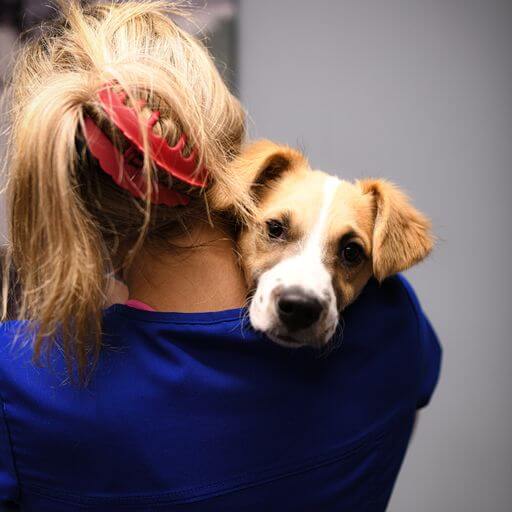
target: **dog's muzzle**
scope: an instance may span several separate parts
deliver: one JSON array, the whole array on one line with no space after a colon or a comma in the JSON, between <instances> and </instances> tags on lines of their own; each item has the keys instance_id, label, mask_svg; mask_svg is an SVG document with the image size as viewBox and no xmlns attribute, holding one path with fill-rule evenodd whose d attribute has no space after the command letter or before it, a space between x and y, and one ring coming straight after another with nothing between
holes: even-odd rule
<instances>
[{"instance_id":1,"label":"dog's muzzle","mask_svg":"<svg viewBox=\"0 0 512 512\"><path fill-rule=\"evenodd\" d=\"M292 257L282 261L259 276L250 306L250 318L252 326L257 330L263 332L271 339L280 344L291 347L297 347L305 345L320 347L325 346L335 331L339 315L336 298L332 284L332 277L323 264L310 261L300 257Z\"/></svg>"}]
</instances>

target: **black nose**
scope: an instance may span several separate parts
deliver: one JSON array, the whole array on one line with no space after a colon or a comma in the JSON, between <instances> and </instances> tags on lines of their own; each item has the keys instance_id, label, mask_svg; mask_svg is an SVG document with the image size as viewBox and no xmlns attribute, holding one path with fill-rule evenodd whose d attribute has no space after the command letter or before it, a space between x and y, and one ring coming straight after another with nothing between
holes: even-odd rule
<instances>
[{"instance_id":1,"label":"black nose","mask_svg":"<svg viewBox=\"0 0 512 512\"><path fill-rule=\"evenodd\" d=\"M300 289L295 288L291 288L281 293L277 301L277 308L280 321L291 331L307 328L311 326L318 320L323 309L322 305L318 299L306 293Z\"/></svg>"}]
</instances>

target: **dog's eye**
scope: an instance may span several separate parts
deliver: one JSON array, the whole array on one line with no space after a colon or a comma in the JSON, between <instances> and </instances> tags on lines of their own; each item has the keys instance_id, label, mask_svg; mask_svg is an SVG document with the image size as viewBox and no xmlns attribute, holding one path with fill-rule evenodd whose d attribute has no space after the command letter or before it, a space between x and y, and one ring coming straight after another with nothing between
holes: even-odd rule
<instances>
[{"instance_id":1,"label":"dog's eye","mask_svg":"<svg viewBox=\"0 0 512 512\"><path fill-rule=\"evenodd\" d=\"M273 219L266 222L267 230L268 235L270 239L279 240L284 240L286 233L285 227L282 222L277 220Z\"/></svg>"},{"instance_id":2,"label":"dog's eye","mask_svg":"<svg viewBox=\"0 0 512 512\"><path fill-rule=\"evenodd\" d=\"M355 266L359 264L363 260L364 256L364 252L362 248L358 243L354 242L350 242L341 248L341 258L344 263L350 266Z\"/></svg>"}]
</instances>

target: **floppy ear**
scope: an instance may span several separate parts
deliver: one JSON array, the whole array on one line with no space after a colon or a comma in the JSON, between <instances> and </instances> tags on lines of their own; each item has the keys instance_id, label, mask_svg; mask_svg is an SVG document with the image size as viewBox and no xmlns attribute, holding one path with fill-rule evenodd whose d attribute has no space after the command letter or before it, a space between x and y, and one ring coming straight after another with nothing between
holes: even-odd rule
<instances>
[{"instance_id":1,"label":"floppy ear","mask_svg":"<svg viewBox=\"0 0 512 512\"><path fill-rule=\"evenodd\" d=\"M222 209L228 209L232 202L231 198L232 194L247 195L251 201L260 201L266 189L286 172L302 166L308 166L307 159L298 151L285 145L280 145L268 140L262 140L246 145L241 152L231 163L228 168L231 184L229 195L220 193L220 190L214 190L216 204Z\"/></svg>"},{"instance_id":2,"label":"floppy ear","mask_svg":"<svg viewBox=\"0 0 512 512\"><path fill-rule=\"evenodd\" d=\"M239 162L242 167L239 172L244 179L245 185L251 192L253 198L257 201L262 197L267 187L271 186L272 182L280 178L284 173L300 166L307 166L307 160L300 152L287 146L277 144L267 140L261 140L249 145L242 154L242 157Z\"/></svg>"},{"instance_id":3,"label":"floppy ear","mask_svg":"<svg viewBox=\"0 0 512 512\"><path fill-rule=\"evenodd\" d=\"M374 180L370 179L357 182L365 194L371 194L375 210L375 217L373 235L373 271L376 278L380 281L391 275L404 270L421 261L429 254L433 247L434 239L431 233L431 224L428 218L412 206L407 196L393 184L383 180Z\"/></svg>"}]
</instances>

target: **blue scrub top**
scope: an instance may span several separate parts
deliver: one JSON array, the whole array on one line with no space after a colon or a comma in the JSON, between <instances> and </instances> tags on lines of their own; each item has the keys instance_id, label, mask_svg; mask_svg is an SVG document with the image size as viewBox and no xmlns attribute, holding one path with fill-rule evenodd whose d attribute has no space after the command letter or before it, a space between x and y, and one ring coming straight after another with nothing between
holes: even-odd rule
<instances>
[{"instance_id":1,"label":"blue scrub top","mask_svg":"<svg viewBox=\"0 0 512 512\"><path fill-rule=\"evenodd\" d=\"M7 322L0 327L0 392L3 406L0 421L0 511L17 504L25 512L123 511L280 512L320 511L375 512L385 509L409 440L417 408L427 404L438 379L441 352L438 341L409 284L401 277L392 277L380 285L371 280L357 301L344 312L344 329L333 352L321 355L309 348L291 349L280 347L249 328L246 309L201 313L173 313L141 311L120 304L107 309L104 318L104 349L92 381L86 389L67 384L64 363L56 351L50 368L33 366L28 344L11 344L21 323Z\"/></svg>"}]
</instances>

